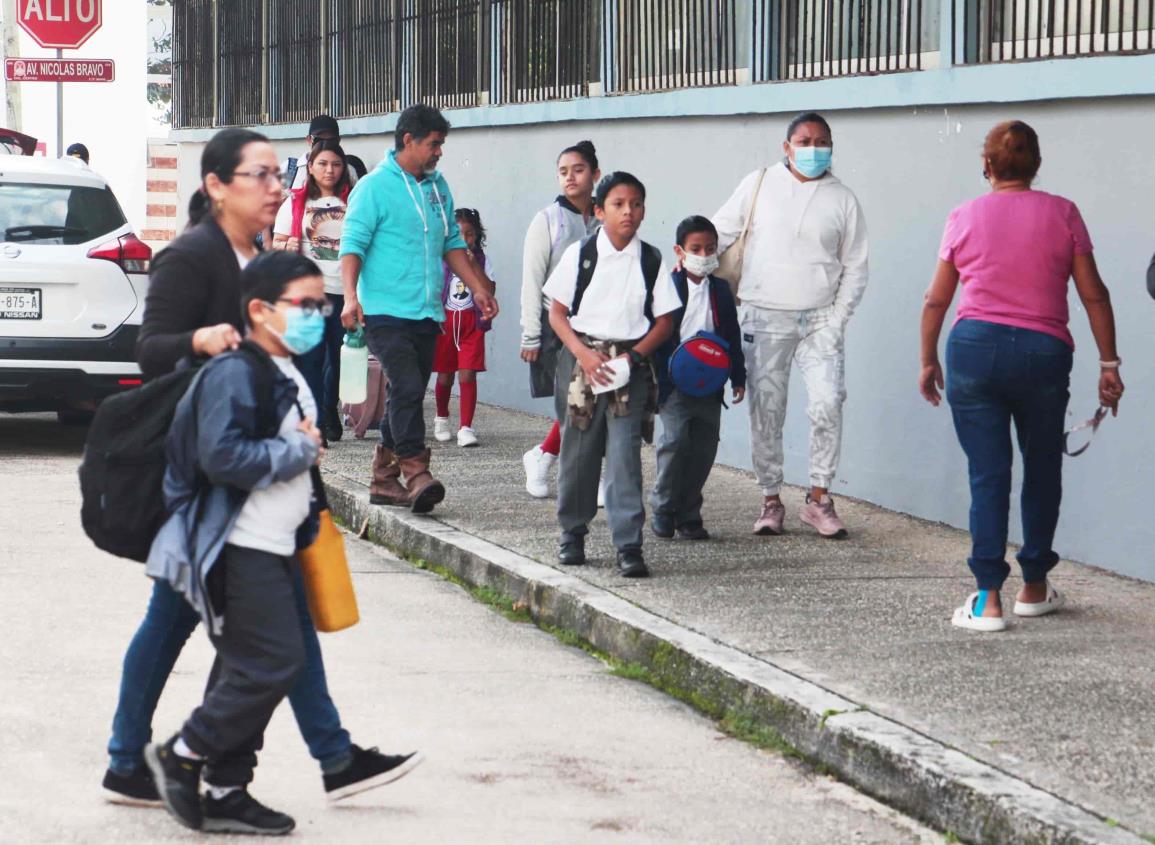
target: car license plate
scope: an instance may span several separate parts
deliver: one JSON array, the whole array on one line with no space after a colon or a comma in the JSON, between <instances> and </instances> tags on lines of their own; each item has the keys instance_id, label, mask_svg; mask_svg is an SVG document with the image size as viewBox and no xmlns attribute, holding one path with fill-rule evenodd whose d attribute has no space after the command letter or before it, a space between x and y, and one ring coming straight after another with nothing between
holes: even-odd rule
<instances>
[{"instance_id":1,"label":"car license plate","mask_svg":"<svg viewBox=\"0 0 1155 845\"><path fill-rule=\"evenodd\" d=\"M42 318L42 293L41 289L25 288L14 288L0 287L0 319L21 320L38 320Z\"/></svg>"}]
</instances>

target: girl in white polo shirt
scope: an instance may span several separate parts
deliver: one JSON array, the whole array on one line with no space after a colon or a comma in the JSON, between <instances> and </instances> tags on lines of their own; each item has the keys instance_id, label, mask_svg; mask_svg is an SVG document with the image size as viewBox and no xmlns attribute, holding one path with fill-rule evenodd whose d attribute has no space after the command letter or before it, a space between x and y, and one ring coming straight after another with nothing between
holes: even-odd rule
<instances>
[{"instance_id":1,"label":"girl in white polo shirt","mask_svg":"<svg viewBox=\"0 0 1155 845\"><path fill-rule=\"evenodd\" d=\"M562 433L558 493L558 517L561 530L559 560L564 566L585 564L585 536L597 510L598 483L602 457L606 459L605 504L620 575L641 578L649 574L642 553L644 514L640 447L643 438L651 442L657 393L650 355L672 334L672 313L682 306L659 250L639 239L636 232L645 215L645 188L637 178L626 172L611 173L598 184L594 209L603 229L568 248L542 290L551 301L549 323L564 346L558 357L555 397Z\"/></svg>"}]
</instances>

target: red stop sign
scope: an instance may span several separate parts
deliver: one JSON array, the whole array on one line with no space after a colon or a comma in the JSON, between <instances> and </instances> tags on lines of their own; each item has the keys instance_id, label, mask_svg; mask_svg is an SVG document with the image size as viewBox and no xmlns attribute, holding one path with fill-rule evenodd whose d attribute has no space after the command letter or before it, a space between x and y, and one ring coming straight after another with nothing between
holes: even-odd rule
<instances>
[{"instance_id":1,"label":"red stop sign","mask_svg":"<svg viewBox=\"0 0 1155 845\"><path fill-rule=\"evenodd\" d=\"M102 26L102 0L18 0L18 23L42 48L77 49Z\"/></svg>"}]
</instances>

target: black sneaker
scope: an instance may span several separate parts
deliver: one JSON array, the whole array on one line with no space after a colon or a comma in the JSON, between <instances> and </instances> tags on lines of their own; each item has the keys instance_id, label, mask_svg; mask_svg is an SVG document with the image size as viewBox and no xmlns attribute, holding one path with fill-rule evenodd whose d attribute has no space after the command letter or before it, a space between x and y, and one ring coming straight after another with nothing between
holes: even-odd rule
<instances>
[{"instance_id":1,"label":"black sneaker","mask_svg":"<svg viewBox=\"0 0 1155 845\"><path fill-rule=\"evenodd\" d=\"M329 800L333 802L396 781L409 773L422 762L422 757L416 752L405 755L384 755L378 752L377 748L363 749L353 744L352 749L352 759L349 765L341 771L323 776L324 787Z\"/></svg>"},{"instance_id":2,"label":"black sneaker","mask_svg":"<svg viewBox=\"0 0 1155 845\"><path fill-rule=\"evenodd\" d=\"M219 800L206 793L204 797L204 821L202 829L206 832L275 835L289 834L295 827L295 820L286 814L267 808L250 795L246 789L236 789Z\"/></svg>"},{"instance_id":3,"label":"black sneaker","mask_svg":"<svg viewBox=\"0 0 1155 845\"><path fill-rule=\"evenodd\" d=\"M655 512L651 518L650 525L652 533L656 536L662 539L670 539L674 537L675 533L675 528L674 523L671 517L667 515Z\"/></svg>"},{"instance_id":4,"label":"black sneaker","mask_svg":"<svg viewBox=\"0 0 1155 845\"><path fill-rule=\"evenodd\" d=\"M183 825L195 830L201 829L204 819L199 790L201 772L203 761L181 757L174 752L173 747L178 736L174 736L164 744L149 744L145 750L145 760L154 779L157 791L165 807L174 818Z\"/></svg>"},{"instance_id":5,"label":"black sneaker","mask_svg":"<svg viewBox=\"0 0 1155 845\"><path fill-rule=\"evenodd\" d=\"M644 578L649 576L649 571L645 563L641 549L628 549L617 552L617 564L620 576L628 578Z\"/></svg>"},{"instance_id":6,"label":"black sneaker","mask_svg":"<svg viewBox=\"0 0 1155 845\"><path fill-rule=\"evenodd\" d=\"M343 426L330 423L323 428L323 434L326 440L331 443L339 442L342 438L343 434Z\"/></svg>"},{"instance_id":7,"label":"black sneaker","mask_svg":"<svg viewBox=\"0 0 1155 845\"><path fill-rule=\"evenodd\" d=\"M560 541L558 559L560 564L566 566L578 566L586 564L584 536L566 536Z\"/></svg>"},{"instance_id":8,"label":"black sneaker","mask_svg":"<svg viewBox=\"0 0 1155 845\"><path fill-rule=\"evenodd\" d=\"M704 541L710 539L710 535L701 522L695 523L686 523L677 527L677 534L680 539L696 541Z\"/></svg>"},{"instance_id":9,"label":"black sneaker","mask_svg":"<svg viewBox=\"0 0 1155 845\"><path fill-rule=\"evenodd\" d=\"M106 793L106 799L112 803L129 806L139 806L160 807L162 803L153 776L146 765L142 764L129 775L119 775L110 769L106 771L102 785Z\"/></svg>"}]
</instances>

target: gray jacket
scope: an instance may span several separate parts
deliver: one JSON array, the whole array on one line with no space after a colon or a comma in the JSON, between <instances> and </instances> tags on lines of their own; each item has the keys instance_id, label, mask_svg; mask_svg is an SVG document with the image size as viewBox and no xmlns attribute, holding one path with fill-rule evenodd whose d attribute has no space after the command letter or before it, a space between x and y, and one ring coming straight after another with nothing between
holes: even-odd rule
<instances>
[{"instance_id":1,"label":"gray jacket","mask_svg":"<svg viewBox=\"0 0 1155 845\"><path fill-rule=\"evenodd\" d=\"M319 454L318 446L301 431L278 437L280 423L297 400L297 385L277 368L264 351L247 341L242 350L217 356L204 366L179 404L165 444L168 462L163 489L169 516L153 541L146 567L148 576L166 581L196 609L212 635L220 635L224 617L220 599L210 588L209 576L250 492L310 471ZM317 519L315 510L298 531L297 548L305 547L316 537Z\"/></svg>"}]
</instances>

